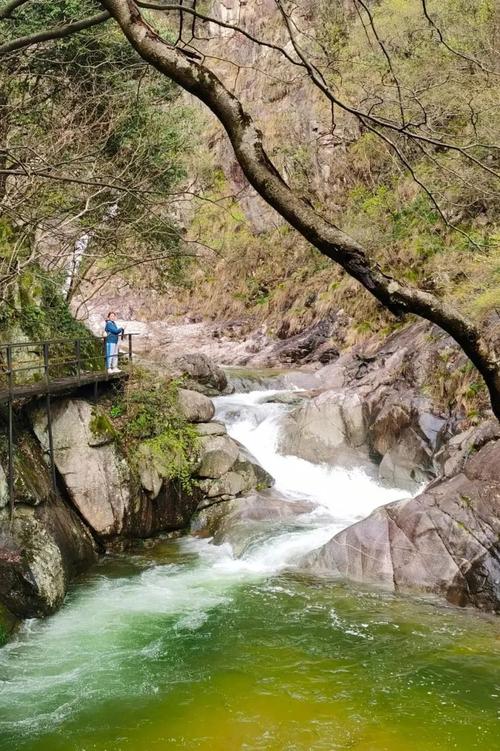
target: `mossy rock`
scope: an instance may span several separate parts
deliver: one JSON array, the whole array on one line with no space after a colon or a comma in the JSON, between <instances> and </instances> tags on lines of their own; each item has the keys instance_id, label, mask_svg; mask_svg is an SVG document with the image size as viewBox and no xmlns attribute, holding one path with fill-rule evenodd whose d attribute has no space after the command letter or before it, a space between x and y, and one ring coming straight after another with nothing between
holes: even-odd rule
<instances>
[{"instance_id":1,"label":"mossy rock","mask_svg":"<svg viewBox=\"0 0 500 751\"><path fill-rule=\"evenodd\" d=\"M99 412L93 411L89 426L91 436L88 440L88 445L95 447L106 445L113 442L117 437L117 432L110 418L105 413L100 411Z\"/></svg>"}]
</instances>

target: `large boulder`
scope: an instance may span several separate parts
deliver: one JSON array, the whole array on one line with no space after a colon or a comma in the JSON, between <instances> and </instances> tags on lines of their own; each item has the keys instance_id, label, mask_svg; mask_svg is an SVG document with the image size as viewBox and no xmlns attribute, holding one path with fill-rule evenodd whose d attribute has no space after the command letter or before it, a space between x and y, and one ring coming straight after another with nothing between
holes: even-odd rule
<instances>
[{"instance_id":1,"label":"large boulder","mask_svg":"<svg viewBox=\"0 0 500 751\"><path fill-rule=\"evenodd\" d=\"M123 531L126 512L130 502L130 473L127 463L120 455L115 445L102 438L92 429L96 422L90 403L80 399L65 399L52 404L52 428L55 464L64 482L72 502L85 521L99 536L106 537L116 536ZM48 452L49 444L46 412L41 408L31 413L33 429L44 450Z\"/></svg>"},{"instance_id":2,"label":"large boulder","mask_svg":"<svg viewBox=\"0 0 500 751\"><path fill-rule=\"evenodd\" d=\"M179 375L184 377L184 381L186 388L203 393L208 396L215 396L220 394L226 390L228 386L227 378L223 370L215 364L205 355L201 353L188 353L176 358L173 363L174 371Z\"/></svg>"},{"instance_id":3,"label":"large boulder","mask_svg":"<svg viewBox=\"0 0 500 751\"><path fill-rule=\"evenodd\" d=\"M307 556L303 562L304 567L315 572L339 576L361 583L377 584L396 591L423 591L444 595L451 603L463 605L470 604L490 610L500 611L500 439L488 442L475 453L470 454L459 474L435 481L421 494L415 498L394 503L378 508L367 518L339 533L322 547Z\"/></svg>"},{"instance_id":4,"label":"large boulder","mask_svg":"<svg viewBox=\"0 0 500 751\"><path fill-rule=\"evenodd\" d=\"M236 444L239 449L236 460L228 471L215 479L205 479L199 482L199 486L204 495L204 499L198 508L212 504L213 499L220 498L225 499L247 493L253 490L259 490L271 486L275 480L264 469L247 449L240 444Z\"/></svg>"},{"instance_id":5,"label":"large boulder","mask_svg":"<svg viewBox=\"0 0 500 751\"><path fill-rule=\"evenodd\" d=\"M213 435L200 438L200 460L196 471L197 477L215 479L219 478L230 470L233 466L238 458L239 450L237 443L227 435Z\"/></svg>"},{"instance_id":6,"label":"large boulder","mask_svg":"<svg viewBox=\"0 0 500 751\"><path fill-rule=\"evenodd\" d=\"M23 618L47 615L55 611L63 601L69 581L74 576L84 570L97 559L96 548L91 534L75 513L58 498L54 498L48 502L35 506L16 504L14 516L10 520L10 512L6 509L0 512L0 600L15 615Z\"/></svg>"},{"instance_id":7,"label":"large boulder","mask_svg":"<svg viewBox=\"0 0 500 751\"><path fill-rule=\"evenodd\" d=\"M211 504L201 505L191 522L191 533L202 537L213 536L215 544L230 543L236 555L240 555L258 539L266 540L269 536L269 531L275 523L282 530L284 521L291 530L296 524L298 528L308 525L308 521L301 521L301 517L314 511L314 504L306 501L293 501L284 498L270 490L264 491L252 493L227 501L215 501Z\"/></svg>"},{"instance_id":8,"label":"large boulder","mask_svg":"<svg viewBox=\"0 0 500 751\"><path fill-rule=\"evenodd\" d=\"M193 423L204 423L209 422L213 418L215 411L213 403L208 397L195 391L180 388L178 391L178 401L180 409L186 420Z\"/></svg>"},{"instance_id":9,"label":"large boulder","mask_svg":"<svg viewBox=\"0 0 500 751\"><path fill-rule=\"evenodd\" d=\"M312 462L325 462L341 464L358 464L369 460L366 442L367 438L367 429L362 400L357 394L332 391L327 391L304 403L287 415L279 443L279 451L283 454L291 454Z\"/></svg>"},{"instance_id":10,"label":"large boulder","mask_svg":"<svg viewBox=\"0 0 500 751\"><path fill-rule=\"evenodd\" d=\"M430 467L432 466L432 451L426 441L412 428L407 428L400 437L399 441L395 442L385 453L379 466L379 478L392 486L413 490L416 485L421 485L428 480Z\"/></svg>"}]
</instances>

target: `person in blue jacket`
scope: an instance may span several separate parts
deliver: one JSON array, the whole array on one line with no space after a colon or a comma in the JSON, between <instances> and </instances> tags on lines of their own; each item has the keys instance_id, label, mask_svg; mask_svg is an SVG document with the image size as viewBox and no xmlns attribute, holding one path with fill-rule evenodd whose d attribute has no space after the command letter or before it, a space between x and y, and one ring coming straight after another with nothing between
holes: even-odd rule
<instances>
[{"instance_id":1,"label":"person in blue jacket","mask_svg":"<svg viewBox=\"0 0 500 751\"><path fill-rule=\"evenodd\" d=\"M108 373L117 373L121 371L118 368L118 356L119 336L124 333L124 328L117 326L115 322L116 318L116 314L112 311L110 311L107 316L105 325L106 343L106 368Z\"/></svg>"}]
</instances>

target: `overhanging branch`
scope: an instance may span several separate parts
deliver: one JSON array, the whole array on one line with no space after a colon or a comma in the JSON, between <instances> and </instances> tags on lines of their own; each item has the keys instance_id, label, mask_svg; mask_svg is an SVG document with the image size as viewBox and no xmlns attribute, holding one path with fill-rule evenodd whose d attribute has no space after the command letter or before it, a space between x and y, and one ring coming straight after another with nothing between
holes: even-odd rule
<instances>
[{"instance_id":1,"label":"overhanging branch","mask_svg":"<svg viewBox=\"0 0 500 751\"><path fill-rule=\"evenodd\" d=\"M110 17L109 12L105 11L104 12L61 26L55 27L22 37L17 38L0 45L0 55L4 55L11 52L29 47L39 43L67 37L82 30L92 27L107 21Z\"/></svg>"},{"instance_id":2,"label":"overhanging branch","mask_svg":"<svg viewBox=\"0 0 500 751\"><path fill-rule=\"evenodd\" d=\"M247 179L265 201L275 209L316 248L343 267L348 274L357 280L378 300L396 315L415 314L439 326L455 339L481 373L489 389L494 412L500 420L500 372L497 354L484 339L479 329L454 309L428 292L412 287L395 279L381 269L377 262L370 258L359 244L317 213L311 205L288 187L264 150L261 134L239 101L210 70L198 62L188 59L177 49L161 38L142 16L135 2L131 0L102 0L102 4L113 16L129 41L144 60L206 104L216 115L228 134L238 161Z\"/></svg>"}]
</instances>

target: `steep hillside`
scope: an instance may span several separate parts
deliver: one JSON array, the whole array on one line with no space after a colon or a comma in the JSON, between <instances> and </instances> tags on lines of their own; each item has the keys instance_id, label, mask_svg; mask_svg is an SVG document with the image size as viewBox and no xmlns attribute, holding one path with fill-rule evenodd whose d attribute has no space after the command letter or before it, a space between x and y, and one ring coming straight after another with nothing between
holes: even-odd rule
<instances>
[{"instance_id":1,"label":"steep hillside","mask_svg":"<svg viewBox=\"0 0 500 751\"><path fill-rule=\"evenodd\" d=\"M480 182L472 169L464 173L455 154L447 152L437 161L416 148L410 154L413 176L385 142L343 110L337 110L333 127L329 105L302 75L293 79L288 62L269 49L259 48L235 32L210 28L215 37L207 46L207 52L223 60L237 61L234 88L264 131L266 147L288 181L329 214L330 219L359 240L392 272L458 303L471 315L486 319L498 303L500 256L498 245L498 183L485 172ZM385 331L390 319L358 286L291 232L245 183L224 134L206 117L213 132L210 151L200 150L208 164L198 175L206 198L219 204L198 203L191 229L219 252L192 276L196 286L187 303L190 309L216 317L250 315L258 320L268 320L273 330L294 332L331 309L346 308L354 320L350 340L373 331ZM469 120L473 120L477 140L498 143L496 77L433 43L433 33L422 16L421 3L385 0L372 6L374 26L358 14L353 3L306 3L299 20L328 48L337 63L336 84L342 97L354 103L361 88L373 99L390 83L384 77L387 64L377 44L377 37L382 41L403 89L417 91L436 126L445 121L450 135L469 136ZM429 6L460 49L494 65L492 50L498 25L498 11L492 3L446 2ZM280 45L285 40L274 2L241 3L227 0L213 3L213 14ZM215 68L225 75L233 63L217 62ZM426 190L437 200L441 215ZM233 193L234 199L220 199Z\"/></svg>"}]
</instances>

